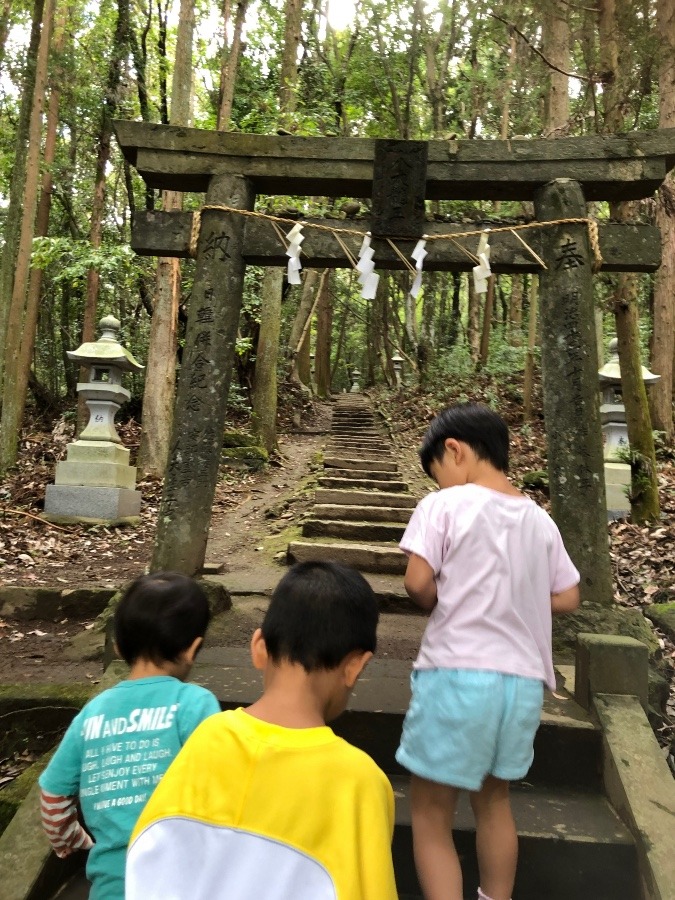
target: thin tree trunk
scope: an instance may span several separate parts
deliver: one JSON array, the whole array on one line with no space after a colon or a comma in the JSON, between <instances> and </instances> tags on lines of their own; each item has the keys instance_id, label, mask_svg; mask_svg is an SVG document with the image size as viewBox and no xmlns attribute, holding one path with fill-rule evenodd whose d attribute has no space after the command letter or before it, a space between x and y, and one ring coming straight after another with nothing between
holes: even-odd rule
<instances>
[{"instance_id":1,"label":"thin tree trunk","mask_svg":"<svg viewBox=\"0 0 675 900\"><path fill-rule=\"evenodd\" d=\"M563 73L570 70L570 47L569 4L568 0L551 0L544 5L545 13L543 20L543 37L544 53L548 59L558 70L547 67L548 89L545 94L545 112L544 116L546 123L545 133L550 136L555 133L559 135L564 132L569 122L569 103L568 76Z\"/></svg>"},{"instance_id":2,"label":"thin tree trunk","mask_svg":"<svg viewBox=\"0 0 675 900\"><path fill-rule=\"evenodd\" d=\"M508 324L509 342L514 346L520 346L522 342L523 292L523 276L514 274L511 278L511 294L509 303L508 318Z\"/></svg>"},{"instance_id":3,"label":"thin tree trunk","mask_svg":"<svg viewBox=\"0 0 675 900\"><path fill-rule=\"evenodd\" d=\"M288 342L288 354L291 368L290 375L291 379L296 379L296 358L306 324L312 312L315 301L319 278L318 270L310 269L305 276L298 308L292 324Z\"/></svg>"},{"instance_id":4,"label":"thin tree trunk","mask_svg":"<svg viewBox=\"0 0 675 900\"><path fill-rule=\"evenodd\" d=\"M143 403L142 432L137 465L144 474L163 477L167 465L172 428L176 373L177 322L181 285L181 268L179 258L163 257L157 260L156 289L151 328ZM171 94L171 125L189 126L191 119L192 77L192 50L195 21L195 0L181 0ZM163 208L170 211L183 209L183 196L181 192L163 191Z\"/></svg>"},{"instance_id":5,"label":"thin tree trunk","mask_svg":"<svg viewBox=\"0 0 675 900\"><path fill-rule=\"evenodd\" d=\"M302 0L286 0L285 13L285 36L280 71L280 82L279 97L281 125L290 127L293 112L295 108L295 87L297 83L297 55L301 35L302 13ZM256 385L253 408L254 417L259 421L268 421L273 418L276 423L277 400L276 385L276 369L278 357L278 342L279 326L266 317L264 329L262 320L258 338L258 345L264 348L266 361L263 372L256 371L255 379ZM264 274L261 292L263 297L269 297L272 290L277 290L281 293L273 308L281 312L283 280L272 268L267 268ZM315 282L317 275L313 269L304 277L303 298L309 284ZM297 378L297 350L293 368L293 376ZM264 383L264 377L273 378L274 385ZM276 448L276 426L274 432L274 445ZM263 402L269 405L266 409L262 409Z\"/></svg>"},{"instance_id":6,"label":"thin tree trunk","mask_svg":"<svg viewBox=\"0 0 675 900\"><path fill-rule=\"evenodd\" d=\"M468 273L467 277L468 285L468 313L467 336L470 355L474 363L478 361L480 352L480 345L481 339L479 327L480 317L480 296L475 292L472 273Z\"/></svg>"},{"instance_id":7,"label":"thin tree trunk","mask_svg":"<svg viewBox=\"0 0 675 900\"><path fill-rule=\"evenodd\" d=\"M220 98L217 125L217 131L227 131L230 125L236 81L236 75L241 52L243 27L248 6L250 0L239 0L233 30L233 38L228 50L227 45L227 34L224 35L225 45L224 43L220 80ZM224 0L223 16L225 29L228 25L231 4L230 0Z\"/></svg>"},{"instance_id":8,"label":"thin tree trunk","mask_svg":"<svg viewBox=\"0 0 675 900\"><path fill-rule=\"evenodd\" d=\"M16 462L19 435L23 413L27 380L27 370L23 378L19 364L19 359L24 328L31 328L34 336L36 312L25 322L28 285L40 176L41 137L50 43L54 16L54 0L45 0L41 35L36 65L36 74L30 123L26 167L26 176L22 207L23 211L13 288L7 325L7 332L5 352L5 374L2 398L2 418L0 424L0 473ZM31 352L27 361L30 366Z\"/></svg>"},{"instance_id":9,"label":"thin tree trunk","mask_svg":"<svg viewBox=\"0 0 675 900\"><path fill-rule=\"evenodd\" d=\"M12 0L4 0L2 7L2 11L0 14L0 75L2 72L4 61L6 43L9 31Z\"/></svg>"},{"instance_id":10,"label":"thin tree trunk","mask_svg":"<svg viewBox=\"0 0 675 900\"><path fill-rule=\"evenodd\" d=\"M35 89L38 51L40 44L44 7L44 0L34 0L30 40L25 63L19 116L17 124L13 165L10 182L9 205L3 234L4 240L0 263L0 394L2 393L5 368L5 353L7 338L7 327L12 299L16 261L18 251L23 211L23 194L25 189L27 149Z\"/></svg>"},{"instance_id":11,"label":"thin tree trunk","mask_svg":"<svg viewBox=\"0 0 675 900\"><path fill-rule=\"evenodd\" d=\"M675 179L669 173L657 196L656 222L660 229L662 244L661 266L657 274L654 290L652 349L651 368L662 378L650 388L650 407L654 428L665 433L667 442L671 443L674 437L673 406L675 339ZM675 0L657 0L658 27L661 43L659 79L659 124L661 128L675 127Z\"/></svg>"},{"instance_id":12,"label":"thin tree trunk","mask_svg":"<svg viewBox=\"0 0 675 900\"><path fill-rule=\"evenodd\" d=\"M53 180L52 169L56 153L57 133L61 87L63 73L61 58L65 44L67 16L67 4L62 0L56 25L53 51L56 59L55 72L51 79L52 83L47 116L43 162L42 186L35 224L35 236L43 237L47 235L51 207ZM16 400L16 433L17 439L23 423L25 403L34 351L37 327L43 273L41 269L31 269L17 368L15 396ZM56 368L56 360L52 359L52 365ZM8 423L7 427L11 428L13 423Z\"/></svg>"},{"instance_id":13,"label":"thin tree trunk","mask_svg":"<svg viewBox=\"0 0 675 900\"><path fill-rule=\"evenodd\" d=\"M495 276L491 275L488 280L487 291L485 295L485 300L483 314L483 323L480 347L479 364L479 368L484 368L487 364L489 356L489 349L494 307L495 287Z\"/></svg>"},{"instance_id":14,"label":"thin tree trunk","mask_svg":"<svg viewBox=\"0 0 675 900\"><path fill-rule=\"evenodd\" d=\"M108 69L106 92L102 109L98 137L98 144L90 222L89 241L94 249L98 249L101 245L106 189L106 170L110 157L112 133L112 122L118 103L118 95L120 90L123 59L129 31L129 0L118 0L118 10L116 27ZM82 341L86 342L95 340L95 325L100 278L97 270L93 268L88 270L82 331ZM88 414L84 399L80 396L78 404L78 433L84 426ZM89 372L83 368L80 372L80 381L87 382Z\"/></svg>"},{"instance_id":15,"label":"thin tree trunk","mask_svg":"<svg viewBox=\"0 0 675 900\"><path fill-rule=\"evenodd\" d=\"M331 290L331 278L329 272L320 293L316 319L317 323L315 353L315 370L314 374L317 396L323 399L330 397L331 387L330 368L333 313Z\"/></svg>"},{"instance_id":16,"label":"thin tree trunk","mask_svg":"<svg viewBox=\"0 0 675 900\"><path fill-rule=\"evenodd\" d=\"M539 280L538 275L532 275L529 299L528 328L528 343L525 364L523 388L523 417L525 422L529 422L532 417L532 401L534 389L534 353L536 345L537 335L538 297Z\"/></svg>"},{"instance_id":17,"label":"thin tree trunk","mask_svg":"<svg viewBox=\"0 0 675 900\"><path fill-rule=\"evenodd\" d=\"M298 74L297 52L300 45L303 4L302 0L286 0L284 18L285 22L284 45L280 71L279 90L280 123L283 128L290 128L293 124L293 117L296 107L296 90Z\"/></svg>"}]
</instances>

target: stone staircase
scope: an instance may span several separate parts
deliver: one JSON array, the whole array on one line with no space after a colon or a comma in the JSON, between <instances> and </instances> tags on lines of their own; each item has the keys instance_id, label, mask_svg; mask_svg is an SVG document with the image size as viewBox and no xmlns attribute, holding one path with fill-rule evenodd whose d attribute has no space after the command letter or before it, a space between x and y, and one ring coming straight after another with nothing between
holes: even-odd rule
<instances>
[{"instance_id":1,"label":"stone staircase","mask_svg":"<svg viewBox=\"0 0 675 900\"><path fill-rule=\"evenodd\" d=\"M513 788L513 805L520 836L520 860L514 900L587 900L636 900L641 897L634 840L604 796L601 783L602 733L564 687L559 696L547 695L542 723L536 739L535 761L526 779ZM390 778L396 796L396 823L393 846L397 883L401 899L421 898L412 852L408 778L394 758L409 697L410 662L378 658L369 665L352 698L349 709L333 725L335 731L373 757ZM216 693L225 709L246 705L260 696L261 676L251 666L247 650L221 647L205 647L195 668L195 680ZM475 900L478 880L473 819L466 797L458 809L455 836L465 875L465 898ZM573 678L573 667L564 670L569 683Z\"/></svg>"},{"instance_id":2,"label":"stone staircase","mask_svg":"<svg viewBox=\"0 0 675 900\"><path fill-rule=\"evenodd\" d=\"M603 785L603 734L596 720L574 701L574 667L559 666L560 688L556 695L547 694L541 726L536 737L534 763L526 778L513 788L513 806L519 833L520 858L513 900L647 900L658 895L641 888L635 840L608 800ZM399 474L385 432L380 428L365 397L347 394L337 401L314 506L303 528L303 539L289 546L289 560L334 559L350 564L368 575L383 609L402 593L401 579L406 559L396 546L416 502ZM408 777L394 759L409 698L410 661L380 658L373 660L358 683L348 709L333 725L335 731L373 757L391 780L397 801L393 853L400 900L422 900L413 860ZM247 705L259 697L262 687L260 674L252 667L247 649L221 646L209 638L195 665L192 679L214 691L225 710ZM475 900L478 878L473 819L466 796L457 809L455 839L465 876L465 900ZM85 900L86 883L81 872L57 893L59 900ZM45 894L21 900L44 900Z\"/></svg>"},{"instance_id":3,"label":"stone staircase","mask_svg":"<svg viewBox=\"0 0 675 900\"><path fill-rule=\"evenodd\" d=\"M365 573L400 575L405 571L406 557L397 547L416 502L399 472L397 463L390 449L390 439L376 419L369 401L361 394L347 394L339 397L335 405L330 436L325 449L323 474L319 477L312 514L303 524L303 540L291 542L288 549L289 562L298 562L319 559L332 559L352 566Z\"/></svg>"},{"instance_id":4,"label":"stone staircase","mask_svg":"<svg viewBox=\"0 0 675 900\"><path fill-rule=\"evenodd\" d=\"M561 687L558 697L547 693L541 726L535 742L535 761L525 780L513 786L513 806L519 833L520 858L513 900L644 900L639 881L636 849L631 835L607 800L602 789L602 731L572 697L574 668L560 668L567 688ZM373 660L357 685L348 710L332 726L337 733L372 756L389 777L395 792L396 810L393 855L400 900L422 900L413 860L408 778L394 758L409 697L410 663L391 659ZM247 705L261 695L261 674L252 668L247 649L212 646L203 649L194 670L194 680L215 692L225 710ZM465 882L465 900L475 900L478 878L473 819L465 796L458 807L454 837L461 858ZM63 900L86 900L87 883L80 871L56 894L32 894L22 900L43 900L50 896Z\"/></svg>"}]
</instances>

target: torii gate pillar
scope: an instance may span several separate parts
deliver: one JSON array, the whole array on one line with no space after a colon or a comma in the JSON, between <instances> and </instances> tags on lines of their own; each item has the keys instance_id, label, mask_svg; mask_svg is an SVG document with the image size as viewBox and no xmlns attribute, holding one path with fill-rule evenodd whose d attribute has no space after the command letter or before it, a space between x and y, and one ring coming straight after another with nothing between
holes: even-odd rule
<instances>
[{"instance_id":1,"label":"torii gate pillar","mask_svg":"<svg viewBox=\"0 0 675 900\"><path fill-rule=\"evenodd\" d=\"M613 595L610 561L607 549L606 511L602 439L597 382L597 342L595 326L590 242L586 224L567 223L543 229L542 252L547 269L540 274L543 395L553 516L564 538L567 549L582 575L581 599L597 603L611 603ZM586 203L580 183L568 179L556 179L539 189L535 195L535 209L538 221L587 217Z\"/></svg>"},{"instance_id":2,"label":"torii gate pillar","mask_svg":"<svg viewBox=\"0 0 675 900\"><path fill-rule=\"evenodd\" d=\"M228 392L234 363L235 345L244 285L244 234L246 217L218 209L203 209L197 249L196 272L189 306L186 339L178 385L169 458L158 518L157 533L150 571L169 569L190 575L197 573L203 566L221 450ZM206 195L206 205L222 205L245 210L253 210L255 197L253 186L247 178L234 175L212 176Z\"/></svg>"}]
</instances>

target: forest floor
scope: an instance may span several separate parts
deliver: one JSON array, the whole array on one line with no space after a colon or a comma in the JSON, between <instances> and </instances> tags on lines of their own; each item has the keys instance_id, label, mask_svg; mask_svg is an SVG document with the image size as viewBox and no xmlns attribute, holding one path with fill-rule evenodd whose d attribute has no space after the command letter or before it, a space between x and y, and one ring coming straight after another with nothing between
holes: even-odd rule
<instances>
[{"instance_id":1,"label":"forest floor","mask_svg":"<svg viewBox=\"0 0 675 900\"><path fill-rule=\"evenodd\" d=\"M140 522L137 526L52 525L41 518L45 488L53 479L56 461L63 458L73 430L62 418L46 425L36 420L24 432L18 465L0 486L0 584L73 588L86 585L120 587L146 569L150 560L161 488L157 480L142 480L138 486L144 496ZM269 466L255 473L222 466L215 499L206 562L222 566L225 580L250 597L238 600L226 635L228 644L245 646L265 607L259 591L271 589L283 573L283 557L289 537L310 508L320 452L330 425L331 404L302 400L302 415L288 413L281 416L279 453ZM626 521L612 522L609 529L616 602L643 610L653 603L675 600L675 454L662 451L658 466L663 521L643 528ZM72 639L93 625L86 617L51 621L0 620L0 682L98 680L100 664L69 658L67 651ZM427 423L442 404L466 397L459 389L446 388L443 395L405 391L396 396L374 393L371 398L387 422L400 471L418 497L432 487L418 465L416 450ZM471 398L496 403L512 429L511 467L513 480L520 486L524 474L546 468L543 421L540 413L528 425L522 425L518 389L483 375L471 380ZM385 655L412 658L423 625L419 616L392 614L383 623L379 650ZM141 431L133 419L118 427L126 445L135 453ZM675 671L675 647L663 634L662 652ZM543 506L549 502L544 489L524 488ZM675 720L675 698L670 699Z\"/></svg>"}]
</instances>

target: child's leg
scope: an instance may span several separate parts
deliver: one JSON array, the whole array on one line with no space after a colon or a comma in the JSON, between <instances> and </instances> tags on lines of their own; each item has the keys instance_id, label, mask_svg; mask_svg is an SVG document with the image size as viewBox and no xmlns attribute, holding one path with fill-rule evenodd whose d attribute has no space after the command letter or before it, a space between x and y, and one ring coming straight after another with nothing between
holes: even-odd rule
<instances>
[{"instance_id":1,"label":"child's leg","mask_svg":"<svg viewBox=\"0 0 675 900\"><path fill-rule=\"evenodd\" d=\"M493 900L510 900L515 879L518 849L517 834L509 800L509 782L488 775L480 791L470 794L470 799L476 820L476 844L482 892Z\"/></svg>"},{"instance_id":2,"label":"child's leg","mask_svg":"<svg viewBox=\"0 0 675 900\"><path fill-rule=\"evenodd\" d=\"M427 780L414 775L411 779L411 798L414 856L419 880L426 900L462 900L462 874L452 835L452 830L458 793L458 789Z\"/></svg>"}]
</instances>

